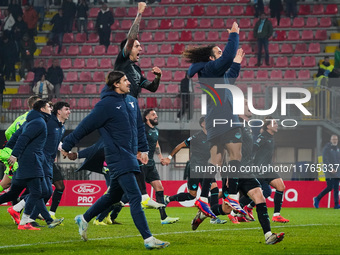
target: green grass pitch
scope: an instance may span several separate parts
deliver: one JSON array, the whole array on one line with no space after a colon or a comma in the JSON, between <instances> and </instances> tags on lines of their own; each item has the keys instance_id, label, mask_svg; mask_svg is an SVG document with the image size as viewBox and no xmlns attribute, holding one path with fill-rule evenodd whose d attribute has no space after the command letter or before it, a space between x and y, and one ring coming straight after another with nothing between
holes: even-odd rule
<instances>
[{"instance_id":1,"label":"green grass pitch","mask_svg":"<svg viewBox=\"0 0 340 255\"><path fill-rule=\"evenodd\" d=\"M159 251L149 251L144 248L143 241L134 225L130 215L129 208L124 208L117 219L123 225L95 226L90 222L88 232L89 241L85 242L80 239L77 226L74 222L74 216L85 212L87 207L58 207L57 216L65 218L64 225L53 229L43 228L39 231L18 230L7 212L7 207L2 206L0 210L0 231L1 235L0 242L0 254L102 254L151 254L155 253L166 254L340 254L340 210L328 209L294 208L282 208L282 215L290 220L288 224L276 223L271 224L273 232L285 232L285 237L283 241L275 245L265 245L264 237L258 221L236 225L229 222L223 225L216 225L210 224L208 219L204 221L196 231L192 231L190 224L198 209L193 208L167 208L168 216L180 217L180 222L170 225L160 225L159 211L152 209L144 210L152 233L159 239L169 241L171 246ZM273 212L273 208L269 208L270 217ZM227 216L222 216L223 219L228 219ZM45 224L39 220L39 224Z\"/></svg>"}]
</instances>

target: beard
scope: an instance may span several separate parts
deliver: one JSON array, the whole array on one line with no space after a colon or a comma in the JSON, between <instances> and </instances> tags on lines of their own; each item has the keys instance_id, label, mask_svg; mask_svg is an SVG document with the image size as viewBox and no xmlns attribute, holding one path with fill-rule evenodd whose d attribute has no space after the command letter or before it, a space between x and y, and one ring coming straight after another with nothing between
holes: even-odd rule
<instances>
[{"instance_id":1,"label":"beard","mask_svg":"<svg viewBox=\"0 0 340 255\"><path fill-rule=\"evenodd\" d=\"M154 126L157 126L158 124L158 120L155 120L149 119L150 124Z\"/></svg>"}]
</instances>

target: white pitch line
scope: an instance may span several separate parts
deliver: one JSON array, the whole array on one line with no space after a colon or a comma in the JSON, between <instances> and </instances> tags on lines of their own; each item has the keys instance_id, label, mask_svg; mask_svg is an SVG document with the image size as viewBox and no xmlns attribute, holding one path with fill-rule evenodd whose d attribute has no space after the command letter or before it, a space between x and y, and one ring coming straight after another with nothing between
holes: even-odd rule
<instances>
[{"instance_id":1,"label":"white pitch line","mask_svg":"<svg viewBox=\"0 0 340 255\"><path fill-rule=\"evenodd\" d=\"M201 230L195 231L191 231L171 232L155 234L153 236L164 235L182 234L199 233L209 232L222 231L234 231L253 230L257 230L262 228L260 227L254 227L252 228L248 228L226 229L227 228L219 229ZM45 245L62 244L80 242L85 242L77 238L77 240L60 241L56 242L35 243L35 244L29 243L31 244L26 244L10 245L0 246L0 249L26 247L40 245ZM302 227L321 226L325 226L330 225L334 226L334 224L314 224L294 225L286 225L286 224L283 226L276 226L273 228L281 228ZM126 236L106 237L97 238L93 238L87 239L92 241L99 240L105 240L116 239L127 238L140 237L140 235L130 235Z\"/></svg>"}]
</instances>

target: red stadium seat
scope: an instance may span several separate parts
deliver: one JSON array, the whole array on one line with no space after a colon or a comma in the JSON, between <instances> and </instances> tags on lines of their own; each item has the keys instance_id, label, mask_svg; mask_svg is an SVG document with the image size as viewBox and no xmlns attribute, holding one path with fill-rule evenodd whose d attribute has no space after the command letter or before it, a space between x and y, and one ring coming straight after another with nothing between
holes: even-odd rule
<instances>
[{"instance_id":1,"label":"red stadium seat","mask_svg":"<svg viewBox=\"0 0 340 255\"><path fill-rule=\"evenodd\" d=\"M153 16L154 15L156 17L164 17L166 15L165 10L166 9L162 6L158 6L156 7L155 7Z\"/></svg>"},{"instance_id":2,"label":"red stadium seat","mask_svg":"<svg viewBox=\"0 0 340 255\"><path fill-rule=\"evenodd\" d=\"M196 18L191 18L193 19L189 18L191 19L187 19L186 29L196 29L198 25L198 22Z\"/></svg>"},{"instance_id":3,"label":"red stadium seat","mask_svg":"<svg viewBox=\"0 0 340 255\"><path fill-rule=\"evenodd\" d=\"M241 68L243 68L247 67L247 59L245 58L243 58L241 64Z\"/></svg>"},{"instance_id":4,"label":"red stadium seat","mask_svg":"<svg viewBox=\"0 0 340 255\"><path fill-rule=\"evenodd\" d=\"M247 67L250 68L254 68L257 63L257 57L250 57L249 60Z\"/></svg>"},{"instance_id":5,"label":"red stadium seat","mask_svg":"<svg viewBox=\"0 0 340 255\"><path fill-rule=\"evenodd\" d=\"M211 42L215 42L219 41L219 33L216 31L209 31L207 37L207 39L206 40Z\"/></svg>"},{"instance_id":6,"label":"red stadium seat","mask_svg":"<svg viewBox=\"0 0 340 255\"><path fill-rule=\"evenodd\" d=\"M197 42L201 42L205 41L205 31L196 31L194 35L194 36L193 40Z\"/></svg>"},{"instance_id":7,"label":"red stadium seat","mask_svg":"<svg viewBox=\"0 0 340 255\"><path fill-rule=\"evenodd\" d=\"M323 15L324 13L324 8L323 4L316 4L318 5L314 5L313 8L312 14L315 15Z\"/></svg>"},{"instance_id":8,"label":"red stadium seat","mask_svg":"<svg viewBox=\"0 0 340 255\"><path fill-rule=\"evenodd\" d=\"M233 8L233 12L231 13L235 16L242 16L244 13L244 9L243 5L234 5Z\"/></svg>"},{"instance_id":9,"label":"red stadium seat","mask_svg":"<svg viewBox=\"0 0 340 255\"><path fill-rule=\"evenodd\" d=\"M224 19L218 18L216 19L214 19L213 22L213 27L217 29L218 28L224 28L225 26Z\"/></svg>"},{"instance_id":10,"label":"red stadium seat","mask_svg":"<svg viewBox=\"0 0 340 255\"><path fill-rule=\"evenodd\" d=\"M244 40L253 41L255 41L256 40L254 36L253 31L249 31L246 39L245 32L241 31L240 33L241 37L243 32L244 34Z\"/></svg>"},{"instance_id":11,"label":"red stadium seat","mask_svg":"<svg viewBox=\"0 0 340 255\"><path fill-rule=\"evenodd\" d=\"M132 20L122 20L121 23L120 28L124 30L129 30L132 25Z\"/></svg>"},{"instance_id":12,"label":"red stadium seat","mask_svg":"<svg viewBox=\"0 0 340 255\"><path fill-rule=\"evenodd\" d=\"M162 19L160 23L160 24L159 28L162 29L170 29L172 25L171 20L169 19Z\"/></svg>"},{"instance_id":13,"label":"red stadium seat","mask_svg":"<svg viewBox=\"0 0 340 255\"><path fill-rule=\"evenodd\" d=\"M97 69L99 65L98 64L98 59L96 58L89 58L87 61L86 65L86 69Z\"/></svg>"},{"instance_id":14,"label":"red stadium seat","mask_svg":"<svg viewBox=\"0 0 340 255\"><path fill-rule=\"evenodd\" d=\"M150 32L143 32L141 36L141 41L144 42L151 42L153 40L152 33Z\"/></svg>"},{"instance_id":15,"label":"red stadium seat","mask_svg":"<svg viewBox=\"0 0 340 255\"><path fill-rule=\"evenodd\" d=\"M293 49L292 44L282 44L281 49L281 53L286 54L291 54L293 53Z\"/></svg>"},{"instance_id":16,"label":"red stadium seat","mask_svg":"<svg viewBox=\"0 0 340 255\"><path fill-rule=\"evenodd\" d=\"M172 27L175 29L183 29L185 25L184 19L174 19Z\"/></svg>"},{"instance_id":17,"label":"red stadium seat","mask_svg":"<svg viewBox=\"0 0 340 255\"><path fill-rule=\"evenodd\" d=\"M167 67L170 68L178 68L179 66L179 61L177 57L168 57L167 60Z\"/></svg>"},{"instance_id":18,"label":"red stadium seat","mask_svg":"<svg viewBox=\"0 0 340 255\"><path fill-rule=\"evenodd\" d=\"M307 53L307 44L303 43L298 43L300 44L296 44L295 47L294 53L297 54L303 54Z\"/></svg>"},{"instance_id":19,"label":"red stadium seat","mask_svg":"<svg viewBox=\"0 0 340 255\"><path fill-rule=\"evenodd\" d=\"M71 45L70 47L69 45L68 51L68 55L71 56L75 56L79 55L79 49L78 45Z\"/></svg>"},{"instance_id":20,"label":"red stadium seat","mask_svg":"<svg viewBox=\"0 0 340 255\"><path fill-rule=\"evenodd\" d=\"M249 18L244 18L240 19L239 23L239 27L243 29L244 28L250 28L251 26L251 22Z\"/></svg>"},{"instance_id":21,"label":"red stadium seat","mask_svg":"<svg viewBox=\"0 0 340 255\"><path fill-rule=\"evenodd\" d=\"M98 14L98 13L100 10L100 8L99 8L94 7L90 9L89 12L89 18L97 18ZM116 14L115 16L117 16Z\"/></svg>"},{"instance_id":22,"label":"red stadium seat","mask_svg":"<svg viewBox=\"0 0 340 255\"><path fill-rule=\"evenodd\" d=\"M201 109L201 102L200 97L199 99L198 97L194 99L194 109Z\"/></svg>"},{"instance_id":23,"label":"red stadium seat","mask_svg":"<svg viewBox=\"0 0 340 255\"><path fill-rule=\"evenodd\" d=\"M158 47L157 45L153 45L151 44L147 46L147 49L145 53L147 55L157 55L158 53Z\"/></svg>"},{"instance_id":24,"label":"red stadium seat","mask_svg":"<svg viewBox=\"0 0 340 255\"><path fill-rule=\"evenodd\" d=\"M89 34L88 41L90 43L98 43L99 42L99 38L98 34L94 33L90 33L92 34Z\"/></svg>"},{"instance_id":25,"label":"red stadium seat","mask_svg":"<svg viewBox=\"0 0 340 255\"><path fill-rule=\"evenodd\" d=\"M85 43L86 41L86 34L84 33L77 33L75 38L75 42L78 43Z\"/></svg>"},{"instance_id":26,"label":"red stadium seat","mask_svg":"<svg viewBox=\"0 0 340 255\"><path fill-rule=\"evenodd\" d=\"M286 28L291 27L291 19L289 18L281 18L279 26L281 28Z\"/></svg>"},{"instance_id":27,"label":"red stadium seat","mask_svg":"<svg viewBox=\"0 0 340 255\"><path fill-rule=\"evenodd\" d=\"M111 25L110 29L111 27L111 30L116 30L120 29L120 24L118 20L117 20ZM142 27L145 22L143 19L140 24L140 27Z\"/></svg>"},{"instance_id":28,"label":"red stadium seat","mask_svg":"<svg viewBox=\"0 0 340 255\"><path fill-rule=\"evenodd\" d=\"M290 81L292 80L296 80L296 71L294 70L286 70L284 76L284 80Z\"/></svg>"},{"instance_id":29,"label":"red stadium seat","mask_svg":"<svg viewBox=\"0 0 340 255\"><path fill-rule=\"evenodd\" d=\"M299 31L295 30L290 30L288 33L288 37L287 39L291 41L295 41L300 40L300 35Z\"/></svg>"},{"instance_id":30,"label":"red stadium seat","mask_svg":"<svg viewBox=\"0 0 340 255\"><path fill-rule=\"evenodd\" d=\"M172 81L172 72L167 70L165 71L163 71L162 74L162 81L167 82ZM150 80L153 80L154 79L154 75L153 74L153 79Z\"/></svg>"},{"instance_id":31,"label":"red stadium seat","mask_svg":"<svg viewBox=\"0 0 340 255\"><path fill-rule=\"evenodd\" d=\"M270 79L273 80L278 81L282 80L282 71L278 69L274 69L276 70L271 71Z\"/></svg>"},{"instance_id":32,"label":"red stadium seat","mask_svg":"<svg viewBox=\"0 0 340 255\"><path fill-rule=\"evenodd\" d=\"M150 8L146 8L143 13L143 17L151 17L153 14L153 9L149 7Z\"/></svg>"},{"instance_id":33,"label":"red stadium seat","mask_svg":"<svg viewBox=\"0 0 340 255\"><path fill-rule=\"evenodd\" d=\"M90 20L89 19L87 26L87 30L90 31L94 30L95 28L94 21Z\"/></svg>"},{"instance_id":34,"label":"red stadium seat","mask_svg":"<svg viewBox=\"0 0 340 255\"><path fill-rule=\"evenodd\" d=\"M275 66L280 68L287 67L288 65L288 58L286 57L278 57L276 60L276 64Z\"/></svg>"},{"instance_id":35,"label":"red stadium seat","mask_svg":"<svg viewBox=\"0 0 340 255\"><path fill-rule=\"evenodd\" d=\"M254 72L255 71L249 70L245 70L243 73L243 75L242 80L246 80L253 81L255 77Z\"/></svg>"},{"instance_id":36,"label":"red stadium seat","mask_svg":"<svg viewBox=\"0 0 340 255\"><path fill-rule=\"evenodd\" d=\"M22 99L20 98L12 98L11 103L10 101L9 109L12 110L16 110L21 109L23 108Z\"/></svg>"},{"instance_id":37,"label":"red stadium seat","mask_svg":"<svg viewBox=\"0 0 340 255\"><path fill-rule=\"evenodd\" d=\"M301 39L304 40L313 40L314 38L313 31L311 30L303 30L301 35Z\"/></svg>"},{"instance_id":38,"label":"red stadium seat","mask_svg":"<svg viewBox=\"0 0 340 255\"><path fill-rule=\"evenodd\" d=\"M74 84L72 87L72 94L84 94L84 89L82 84Z\"/></svg>"},{"instance_id":39,"label":"red stadium seat","mask_svg":"<svg viewBox=\"0 0 340 255\"><path fill-rule=\"evenodd\" d=\"M176 31L170 31L167 36L166 42L167 41L178 41L179 39L179 33Z\"/></svg>"},{"instance_id":40,"label":"red stadium seat","mask_svg":"<svg viewBox=\"0 0 340 255\"><path fill-rule=\"evenodd\" d=\"M326 40L328 39L327 32L326 30L317 30L315 34L315 40Z\"/></svg>"},{"instance_id":41,"label":"red stadium seat","mask_svg":"<svg viewBox=\"0 0 340 255\"><path fill-rule=\"evenodd\" d=\"M280 50L279 49L279 45L278 43L272 44L271 42L268 47L270 55L271 54L278 54Z\"/></svg>"},{"instance_id":42,"label":"red stadium seat","mask_svg":"<svg viewBox=\"0 0 340 255\"><path fill-rule=\"evenodd\" d=\"M290 67L302 67L302 58L299 56L293 56L290 60Z\"/></svg>"},{"instance_id":43,"label":"red stadium seat","mask_svg":"<svg viewBox=\"0 0 340 255\"><path fill-rule=\"evenodd\" d=\"M74 60L73 67L76 69L81 69L85 68L85 59L81 58L77 58Z\"/></svg>"},{"instance_id":44,"label":"red stadium seat","mask_svg":"<svg viewBox=\"0 0 340 255\"><path fill-rule=\"evenodd\" d=\"M172 52L172 54L182 54L182 53L185 49L185 45L181 43L176 43L175 45L174 43L174 48Z\"/></svg>"},{"instance_id":45,"label":"red stadium seat","mask_svg":"<svg viewBox=\"0 0 340 255\"><path fill-rule=\"evenodd\" d=\"M166 39L166 35L164 31L156 31L153 40L159 42L165 41ZM176 40L176 33L177 35L178 36L178 32L176 31L170 31L168 34L168 38L171 37L169 38L173 37L175 41ZM178 38L177 36L177 40Z\"/></svg>"},{"instance_id":46,"label":"red stadium seat","mask_svg":"<svg viewBox=\"0 0 340 255\"><path fill-rule=\"evenodd\" d=\"M163 98L160 100L159 109L170 109L174 108L173 106L172 99L170 98Z\"/></svg>"},{"instance_id":47,"label":"red stadium seat","mask_svg":"<svg viewBox=\"0 0 340 255\"><path fill-rule=\"evenodd\" d=\"M255 15L255 11L253 6L249 5L247 5L246 8L244 15L247 16L253 16ZM243 2L248 1L246 0L243 0L239 1L240 3Z\"/></svg>"},{"instance_id":48,"label":"red stadium seat","mask_svg":"<svg viewBox=\"0 0 340 255\"><path fill-rule=\"evenodd\" d=\"M306 27L317 27L318 25L318 21L316 17L308 17L306 23Z\"/></svg>"},{"instance_id":49,"label":"red stadium seat","mask_svg":"<svg viewBox=\"0 0 340 255\"><path fill-rule=\"evenodd\" d=\"M77 72L68 72L66 76L66 80L64 81L69 82L74 82L78 81L78 77Z\"/></svg>"},{"instance_id":50,"label":"red stadium seat","mask_svg":"<svg viewBox=\"0 0 340 255\"><path fill-rule=\"evenodd\" d=\"M205 11L204 8L204 6L200 5L195 5L193 11L192 15L195 16L203 16Z\"/></svg>"},{"instance_id":51,"label":"red stadium seat","mask_svg":"<svg viewBox=\"0 0 340 255\"><path fill-rule=\"evenodd\" d=\"M153 65L158 67L161 68L165 67L165 59L162 57L156 57L153 62Z\"/></svg>"},{"instance_id":52,"label":"red stadium seat","mask_svg":"<svg viewBox=\"0 0 340 255\"><path fill-rule=\"evenodd\" d=\"M77 102L76 98L71 98L68 102L70 106L71 109L77 109L78 105L77 107Z\"/></svg>"},{"instance_id":53,"label":"red stadium seat","mask_svg":"<svg viewBox=\"0 0 340 255\"><path fill-rule=\"evenodd\" d=\"M93 77L93 81L96 82L105 82L106 79L105 74L104 72L94 72Z\"/></svg>"},{"instance_id":54,"label":"red stadium seat","mask_svg":"<svg viewBox=\"0 0 340 255\"><path fill-rule=\"evenodd\" d=\"M97 85L95 84L87 84L85 87L85 94L97 94Z\"/></svg>"},{"instance_id":55,"label":"red stadium seat","mask_svg":"<svg viewBox=\"0 0 340 255\"><path fill-rule=\"evenodd\" d=\"M148 97L146 100L146 108L156 108L158 107L157 98L153 97Z\"/></svg>"},{"instance_id":56,"label":"red stadium seat","mask_svg":"<svg viewBox=\"0 0 340 255\"><path fill-rule=\"evenodd\" d=\"M181 58L180 65L181 69L182 68L188 69L186 68L190 67L191 63L188 63L185 58Z\"/></svg>"},{"instance_id":57,"label":"red stadium seat","mask_svg":"<svg viewBox=\"0 0 340 255\"><path fill-rule=\"evenodd\" d=\"M94 47L94 51L93 55L98 56L102 56L106 54L106 47L103 45L97 45Z\"/></svg>"},{"instance_id":58,"label":"red stadium seat","mask_svg":"<svg viewBox=\"0 0 340 255\"><path fill-rule=\"evenodd\" d=\"M223 16L227 17L231 15L231 9L229 5L224 5L219 8L219 12L218 14L219 16ZM233 15L235 15L234 12Z\"/></svg>"},{"instance_id":59,"label":"red stadium seat","mask_svg":"<svg viewBox=\"0 0 340 255\"><path fill-rule=\"evenodd\" d=\"M331 18L327 17L324 17L320 18L319 26L322 27L330 27L332 24Z\"/></svg>"},{"instance_id":60,"label":"red stadium seat","mask_svg":"<svg viewBox=\"0 0 340 255\"><path fill-rule=\"evenodd\" d=\"M101 99L97 97L96 98L92 98L91 103L91 107L93 108Z\"/></svg>"},{"instance_id":61,"label":"red stadium seat","mask_svg":"<svg viewBox=\"0 0 340 255\"><path fill-rule=\"evenodd\" d=\"M326 9L325 14L328 15L336 15L338 13L338 9L337 4L328 4L326 7Z\"/></svg>"},{"instance_id":62,"label":"red stadium seat","mask_svg":"<svg viewBox=\"0 0 340 255\"><path fill-rule=\"evenodd\" d=\"M316 65L316 61L314 56L306 56L304 59L304 61L303 66L306 67L315 67Z\"/></svg>"},{"instance_id":63,"label":"red stadium seat","mask_svg":"<svg viewBox=\"0 0 340 255\"><path fill-rule=\"evenodd\" d=\"M156 92L154 93L165 93L165 85L164 84L160 84Z\"/></svg>"},{"instance_id":64,"label":"red stadium seat","mask_svg":"<svg viewBox=\"0 0 340 255\"><path fill-rule=\"evenodd\" d=\"M304 22L304 18L298 17L296 18L294 18L292 27L295 28L301 28L305 26Z\"/></svg>"},{"instance_id":65,"label":"red stadium seat","mask_svg":"<svg viewBox=\"0 0 340 255\"><path fill-rule=\"evenodd\" d=\"M236 18L230 18L226 20L226 27L232 27L233 23L238 21L237 20Z\"/></svg>"},{"instance_id":66,"label":"red stadium seat","mask_svg":"<svg viewBox=\"0 0 340 255\"><path fill-rule=\"evenodd\" d=\"M90 102L89 98L79 98L77 103L77 107L76 105L75 109L88 109L92 108L90 106Z\"/></svg>"},{"instance_id":67,"label":"red stadium seat","mask_svg":"<svg viewBox=\"0 0 340 255\"><path fill-rule=\"evenodd\" d=\"M192 35L191 31L183 31L181 32L180 41L192 41Z\"/></svg>"},{"instance_id":68,"label":"red stadium seat","mask_svg":"<svg viewBox=\"0 0 340 255\"><path fill-rule=\"evenodd\" d=\"M299 8L298 14L301 15L310 15L310 5L300 5Z\"/></svg>"},{"instance_id":69,"label":"red stadium seat","mask_svg":"<svg viewBox=\"0 0 340 255\"><path fill-rule=\"evenodd\" d=\"M208 7L207 5L206 12L206 16L216 16L218 11L217 8L217 6L215 5L209 5Z\"/></svg>"},{"instance_id":70,"label":"red stadium seat","mask_svg":"<svg viewBox=\"0 0 340 255\"><path fill-rule=\"evenodd\" d=\"M87 56L93 55L92 54L92 46L90 45L83 45L81 50L80 55Z\"/></svg>"},{"instance_id":71,"label":"red stadium seat","mask_svg":"<svg viewBox=\"0 0 340 255\"><path fill-rule=\"evenodd\" d=\"M42 47L44 48L42 48L40 56L51 56L53 52L53 47L51 46L46 46L48 45L44 46Z\"/></svg>"},{"instance_id":72,"label":"red stadium seat","mask_svg":"<svg viewBox=\"0 0 340 255\"><path fill-rule=\"evenodd\" d=\"M275 31L275 37L272 39L275 41L283 41L287 39L286 32L287 31Z\"/></svg>"},{"instance_id":73,"label":"red stadium seat","mask_svg":"<svg viewBox=\"0 0 340 255\"><path fill-rule=\"evenodd\" d=\"M309 80L311 78L310 71L308 70L300 70L298 73L298 80Z\"/></svg>"},{"instance_id":74,"label":"red stadium seat","mask_svg":"<svg viewBox=\"0 0 340 255\"><path fill-rule=\"evenodd\" d=\"M180 97L176 97L173 102L173 109L180 109L181 107L181 98Z\"/></svg>"},{"instance_id":75,"label":"red stadium seat","mask_svg":"<svg viewBox=\"0 0 340 255\"><path fill-rule=\"evenodd\" d=\"M85 71L81 72L79 77L79 81L83 82L87 82L92 81L91 73L89 72L83 72Z\"/></svg>"},{"instance_id":76,"label":"red stadium seat","mask_svg":"<svg viewBox=\"0 0 340 255\"><path fill-rule=\"evenodd\" d=\"M310 43L308 49L308 53L315 54L321 53L320 52L320 44L318 43Z\"/></svg>"},{"instance_id":77,"label":"red stadium seat","mask_svg":"<svg viewBox=\"0 0 340 255\"><path fill-rule=\"evenodd\" d=\"M278 26L277 23L277 19L275 18L268 18L269 22L270 20L274 29L275 28Z\"/></svg>"},{"instance_id":78,"label":"red stadium seat","mask_svg":"<svg viewBox=\"0 0 340 255\"><path fill-rule=\"evenodd\" d=\"M253 94L257 94L262 93L262 88L261 84L251 84L251 86Z\"/></svg>"},{"instance_id":79,"label":"red stadium seat","mask_svg":"<svg viewBox=\"0 0 340 255\"><path fill-rule=\"evenodd\" d=\"M119 51L118 46L116 45L109 45L108 50L107 48L107 53L105 54L110 55L118 55Z\"/></svg>"},{"instance_id":80,"label":"red stadium seat","mask_svg":"<svg viewBox=\"0 0 340 255\"><path fill-rule=\"evenodd\" d=\"M179 86L176 84L169 84L167 87L167 93L176 94L180 93L179 92Z\"/></svg>"},{"instance_id":81,"label":"red stadium seat","mask_svg":"<svg viewBox=\"0 0 340 255\"><path fill-rule=\"evenodd\" d=\"M191 7L186 5L182 5L180 9L179 17L180 16L191 16Z\"/></svg>"},{"instance_id":82,"label":"red stadium seat","mask_svg":"<svg viewBox=\"0 0 340 255\"><path fill-rule=\"evenodd\" d=\"M140 67L143 68L151 68L152 66L152 62L151 58L145 57L143 58L141 58L140 63Z\"/></svg>"},{"instance_id":83,"label":"red stadium seat","mask_svg":"<svg viewBox=\"0 0 340 255\"><path fill-rule=\"evenodd\" d=\"M187 1L184 0L173 0L174 4L183 4Z\"/></svg>"},{"instance_id":84,"label":"red stadium seat","mask_svg":"<svg viewBox=\"0 0 340 255\"><path fill-rule=\"evenodd\" d=\"M65 33L63 37L63 43L73 43L74 39L74 37L73 33Z\"/></svg>"},{"instance_id":85,"label":"red stadium seat","mask_svg":"<svg viewBox=\"0 0 340 255\"><path fill-rule=\"evenodd\" d=\"M105 84L101 84L99 87L99 92L100 94L105 86Z\"/></svg>"},{"instance_id":86,"label":"red stadium seat","mask_svg":"<svg viewBox=\"0 0 340 255\"><path fill-rule=\"evenodd\" d=\"M167 6L166 15L166 16L170 16L175 17L178 15L178 7L176 6L169 6L168 8Z\"/></svg>"},{"instance_id":87,"label":"red stadium seat","mask_svg":"<svg viewBox=\"0 0 340 255\"><path fill-rule=\"evenodd\" d=\"M257 75L256 79L259 80L268 80L268 71L266 70L259 70L257 71Z\"/></svg>"},{"instance_id":88,"label":"red stadium seat","mask_svg":"<svg viewBox=\"0 0 340 255\"><path fill-rule=\"evenodd\" d=\"M157 28L159 27L158 20L150 19L152 20L148 20L148 23L147 28L151 30L159 29Z\"/></svg>"},{"instance_id":89,"label":"red stadium seat","mask_svg":"<svg viewBox=\"0 0 340 255\"><path fill-rule=\"evenodd\" d=\"M72 67L72 63L71 59L67 59L69 58L65 59L62 59L60 62L60 67L63 69L68 69Z\"/></svg>"},{"instance_id":90,"label":"red stadium seat","mask_svg":"<svg viewBox=\"0 0 340 255\"><path fill-rule=\"evenodd\" d=\"M32 72L28 72L26 77L25 82L33 82L34 78L34 73Z\"/></svg>"},{"instance_id":91,"label":"red stadium seat","mask_svg":"<svg viewBox=\"0 0 340 255\"><path fill-rule=\"evenodd\" d=\"M146 107L145 101L144 98L139 97L138 100L138 104L140 109L145 109Z\"/></svg>"},{"instance_id":92,"label":"red stadium seat","mask_svg":"<svg viewBox=\"0 0 340 255\"><path fill-rule=\"evenodd\" d=\"M20 85L18 89L18 90L17 94L21 94L26 95L30 94L31 90L30 86L28 85Z\"/></svg>"},{"instance_id":93,"label":"red stadium seat","mask_svg":"<svg viewBox=\"0 0 340 255\"><path fill-rule=\"evenodd\" d=\"M138 8L136 7L129 7L127 11L127 16L130 17L136 17L138 10Z\"/></svg>"},{"instance_id":94,"label":"red stadium seat","mask_svg":"<svg viewBox=\"0 0 340 255\"><path fill-rule=\"evenodd\" d=\"M60 88L60 94L64 95L68 95L71 94L70 86L67 84L63 84Z\"/></svg>"},{"instance_id":95,"label":"red stadium seat","mask_svg":"<svg viewBox=\"0 0 340 255\"><path fill-rule=\"evenodd\" d=\"M172 48L171 44L162 44L160 49L160 53L163 54L167 54L165 55L171 54L172 50Z\"/></svg>"},{"instance_id":96,"label":"red stadium seat","mask_svg":"<svg viewBox=\"0 0 340 255\"><path fill-rule=\"evenodd\" d=\"M186 73L183 71L176 71L174 74L174 80L175 82L179 82L184 78L185 78Z\"/></svg>"}]
</instances>

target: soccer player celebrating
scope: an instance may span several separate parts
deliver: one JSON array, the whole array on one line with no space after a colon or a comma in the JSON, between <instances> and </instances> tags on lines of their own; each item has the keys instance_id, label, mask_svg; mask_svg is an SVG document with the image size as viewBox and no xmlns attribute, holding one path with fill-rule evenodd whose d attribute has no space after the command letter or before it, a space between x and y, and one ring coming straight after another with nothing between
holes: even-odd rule
<instances>
[{"instance_id":1,"label":"soccer player celebrating","mask_svg":"<svg viewBox=\"0 0 340 255\"><path fill-rule=\"evenodd\" d=\"M148 146L145 134L145 130L137 100L133 96L127 95L130 91L130 83L124 73L120 71L114 71L109 73L106 86L101 93L101 101L99 101L89 115L86 116L72 133L65 138L62 147L64 156L68 155L68 151L85 136L98 128L104 143L105 157L110 175L110 189L100 198L82 215L77 215L75 218L76 223L79 227L79 233L85 242L87 239L87 234L88 222L97 215L113 204L119 202L125 192L129 200L131 215L137 228L144 239L144 244L147 249L162 248L168 247L169 243L161 241L153 237L150 231L143 211L141 205L141 194L136 181L134 172L140 172L137 156L143 164L148 163ZM138 151L142 152L136 156Z\"/></svg>"},{"instance_id":2,"label":"soccer player celebrating","mask_svg":"<svg viewBox=\"0 0 340 255\"><path fill-rule=\"evenodd\" d=\"M214 84L233 84L235 79L239 76L240 64L244 56L243 49L238 49L239 43L239 29L238 24L234 22L231 29L228 29L229 35L228 42L223 52L218 46L213 45L185 50L183 56L188 59L188 62L192 63L187 74L191 77L197 73L201 86L205 86L214 89ZM210 144L210 162L213 167L217 166L222 166L222 162L225 155L225 148L228 152L230 161L228 163L232 168L236 168L237 172L240 168L241 150L242 143L240 125L235 123L239 121L237 115L233 115L233 105L231 92L226 89L215 89L221 98L221 104L216 105L212 100L208 100L207 109L207 114L205 119L207 132L207 139ZM235 210L245 214L244 210L241 208L237 199L237 179L229 176L228 183L228 189L227 191L226 177L223 178L223 185L222 190L225 203L226 203ZM205 176L203 181L201 197L194 203L206 216L214 218L216 217L209 207L208 200L208 195L212 181L211 176ZM214 119L228 119L228 124L224 125L214 125ZM235 125L229 125L233 121Z\"/></svg>"}]
</instances>

